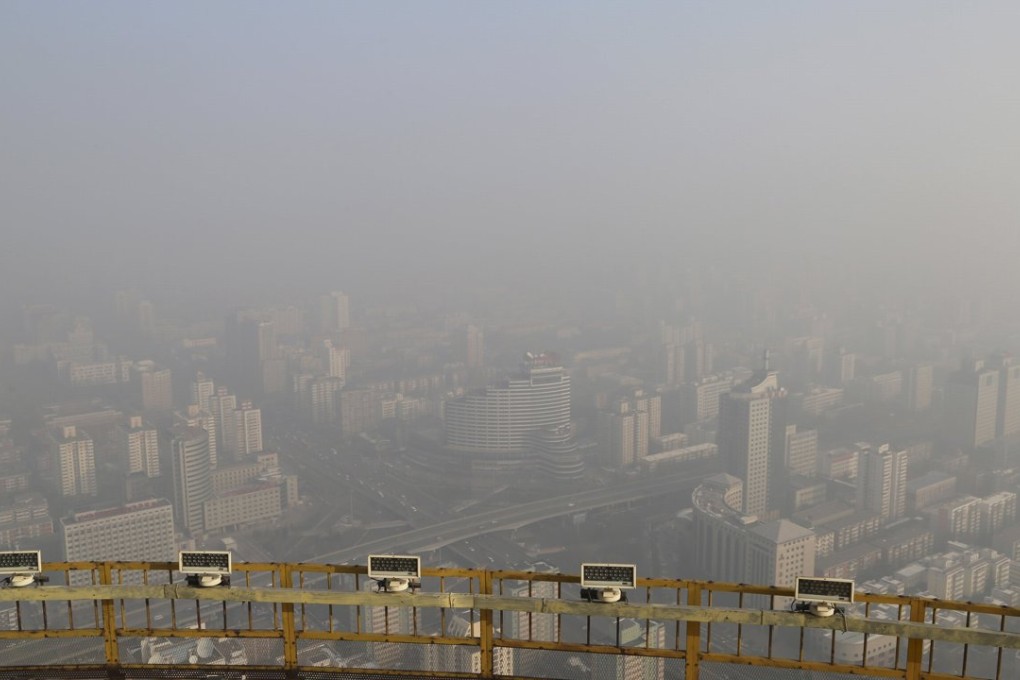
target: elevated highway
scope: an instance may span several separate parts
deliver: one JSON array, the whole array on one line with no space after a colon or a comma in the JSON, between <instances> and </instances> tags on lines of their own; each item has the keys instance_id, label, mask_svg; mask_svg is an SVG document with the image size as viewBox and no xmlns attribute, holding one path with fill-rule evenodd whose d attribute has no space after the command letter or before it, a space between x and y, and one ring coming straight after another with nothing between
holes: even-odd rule
<instances>
[{"instance_id":1,"label":"elevated highway","mask_svg":"<svg viewBox=\"0 0 1020 680\"><path fill-rule=\"evenodd\" d=\"M609 506L641 501L656 496L673 493L687 496L708 474L679 473L648 479L644 479L517 505L512 507L471 512L464 516L321 554L309 559L314 562L333 562L346 563L365 558L368 554L394 552L426 553L460 541L491 533L518 529L531 524L557 517L589 511Z\"/></svg>"}]
</instances>

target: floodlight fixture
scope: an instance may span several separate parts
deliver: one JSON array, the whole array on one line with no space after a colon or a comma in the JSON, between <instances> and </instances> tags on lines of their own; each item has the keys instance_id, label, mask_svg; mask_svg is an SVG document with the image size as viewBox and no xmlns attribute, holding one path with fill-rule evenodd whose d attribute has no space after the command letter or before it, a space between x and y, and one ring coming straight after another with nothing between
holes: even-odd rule
<instances>
[{"instance_id":1,"label":"floodlight fixture","mask_svg":"<svg viewBox=\"0 0 1020 680\"><path fill-rule=\"evenodd\" d=\"M585 563L581 567L581 597L590 602L595 601L609 603L627 600L623 589L632 589L636 587L636 566L631 564Z\"/></svg>"},{"instance_id":2,"label":"floodlight fixture","mask_svg":"<svg viewBox=\"0 0 1020 680\"><path fill-rule=\"evenodd\" d=\"M5 551L0 553L0 573L9 575L3 580L8 586L17 588L25 587L37 582L48 580L38 576L42 570L41 551Z\"/></svg>"},{"instance_id":3,"label":"floodlight fixture","mask_svg":"<svg viewBox=\"0 0 1020 680\"><path fill-rule=\"evenodd\" d=\"M410 588L412 591L420 586L421 572L421 561L419 556L395 555L368 555L368 577L374 580L378 583L380 591L391 592L402 592Z\"/></svg>"},{"instance_id":4,"label":"floodlight fixture","mask_svg":"<svg viewBox=\"0 0 1020 680\"><path fill-rule=\"evenodd\" d=\"M232 560L230 551L179 551L179 571L185 574L189 585L200 587L212 587L222 585L229 585L229 576L232 570Z\"/></svg>"},{"instance_id":5,"label":"floodlight fixture","mask_svg":"<svg viewBox=\"0 0 1020 680\"><path fill-rule=\"evenodd\" d=\"M795 608L804 611L808 611L816 616L827 617L834 615L839 609L838 604L852 604L854 600L855 582L849 579L802 577L797 577L795 591Z\"/></svg>"}]
</instances>

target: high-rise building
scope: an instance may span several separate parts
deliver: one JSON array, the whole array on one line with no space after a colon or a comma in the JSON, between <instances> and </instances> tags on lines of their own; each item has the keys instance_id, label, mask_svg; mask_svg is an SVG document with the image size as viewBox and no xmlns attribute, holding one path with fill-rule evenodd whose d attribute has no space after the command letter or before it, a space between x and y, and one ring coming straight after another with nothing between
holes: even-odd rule
<instances>
[{"instance_id":1,"label":"high-rise building","mask_svg":"<svg viewBox=\"0 0 1020 680\"><path fill-rule=\"evenodd\" d=\"M637 462L647 454L647 448L639 458L636 448L638 424L636 414L630 410L630 405L625 401L617 404L614 412L600 414L600 439L608 464L614 467L627 467Z\"/></svg>"},{"instance_id":2,"label":"high-rise building","mask_svg":"<svg viewBox=\"0 0 1020 680\"><path fill-rule=\"evenodd\" d=\"M790 472L814 478L818 472L818 430L808 430L798 431L795 425L787 425L786 442L786 467Z\"/></svg>"},{"instance_id":3,"label":"high-rise building","mask_svg":"<svg viewBox=\"0 0 1020 680\"><path fill-rule=\"evenodd\" d=\"M244 393L262 394L267 390L266 377L270 378L274 384L269 386L273 389L279 388L278 363L279 348L277 343L276 328L274 323L249 313L240 312L226 319L226 354L229 383Z\"/></svg>"},{"instance_id":4,"label":"high-rise building","mask_svg":"<svg viewBox=\"0 0 1020 680\"><path fill-rule=\"evenodd\" d=\"M915 412L927 411L931 407L934 384L934 366L926 363L912 366L907 370L906 404L908 409Z\"/></svg>"},{"instance_id":5,"label":"high-rise building","mask_svg":"<svg viewBox=\"0 0 1020 680\"><path fill-rule=\"evenodd\" d=\"M354 436L372 429L378 425L381 415L378 405L378 397L376 391L369 389L343 389L339 394L339 413L341 429L345 436Z\"/></svg>"},{"instance_id":6,"label":"high-rise building","mask_svg":"<svg viewBox=\"0 0 1020 680\"><path fill-rule=\"evenodd\" d=\"M788 587L793 585L797 576L809 576L815 574L816 536L813 530L805 528L787 520L760 521L754 516L741 511L743 486L739 478L723 473L709 478L695 489L692 499L695 535L695 550L702 573L725 581L759 583Z\"/></svg>"},{"instance_id":7,"label":"high-rise building","mask_svg":"<svg viewBox=\"0 0 1020 680\"><path fill-rule=\"evenodd\" d=\"M538 467L548 478L558 481L576 481L583 478L585 468L583 455L577 443L573 425L534 431L532 437L532 445L536 455Z\"/></svg>"},{"instance_id":8,"label":"high-rise building","mask_svg":"<svg viewBox=\"0 0 1020 680\"><path fill-rule=\"evenodd\" d=\"M1001 355L995 358L995 364L999 370L999 390L997 404L996 437L1007 437L1020 432L1020 364L1016 364L1010 355Z\"/></svg>"},{"instance_id":9,"label":"high-rise building","mask_svg":"<svg viewBox=\"0 0 1020 680\"><path fill-rule=\"evenodd\" d=\"M816 537L814 531L787 520L781 519L756 524L747 528L747 545L744 582L769 584L784 587L794 586L797 577L815 574Z\"/></svg>"},{"instance_id":10,"label":"high-rise building","mask_svg":"<svg viewBox=\"0 0 1020 680\"><path fill-rule=\"evenodd\" d=\"M141 474L151 478L160 476L159 441L158 432L155 428L146 426L141 416L132 416L129 421L129 427L124 434L126 455L129 474Z\"/></svg>"},{"instance_id":11,"label":"high-rise building","mask_svg":"<svg viewBox=\"0 0 1020 680\"><path fill-rule=\"evenodd\" d=\"M849 352L843 347L838 347L830 354L826 364L827 383L834 386L845 386L854 380L855 376L855 371L856 355Z\"/></svg>"},{"instance_id":12,"label":"high-rise building","mask_svg":"<svg viewBox=\"0 0 1020 680\"><path fill-rule=\"evenodd\" d=\"M350 351L347 347L337 346L329 338L322 341L322 359L323 369L326 376L346 381L348 368L350 364Z\"/></svg>"},{"instance_id":13,"label":"high-rise building","mask_svg":"<svg viewBox=\"0 0 1020 680\"><path fill-rule=\"evenodd\" d=\"M1014 524L1017 512L1017 496L1014 492L1002 491L981 499L978 509L980 520L980 530L983 535L990 536Z\"/></svg>"},{"instance_id":14,"label":"high-rise building","mask_svg":"<svg viewBox=\"0 0 1020 680\"><path fill-rule=\"evenodd\" d=\"M334 334L342 332L350 327L350 321L349 298L347 294L339 291L334 291L320 297L320 330L325 334Z\"/></svg>"},{"instance_id":15,"label":"high-rise building","mask_svg":"<svg viewBox=\"0 0 1020 680\"><path fill-rule=\"evenodd\" d=\"M233 427L233 413L237 408L237 397L229 392L227 388L222 386L216 389L216 394L210 397L210 408L215 424L215 430L210 432L217 444L217 450L228 450L230 444L229 440Z\"/></svg>"},{"instance_id":16,"label":"high-rise building","mask_svg":"<svg viewBox=\"0 0 1020 680\"><path fill-rule=\"evenodd\" d=\"M217 392L213 381L209 379L200 371L196 375L195 381L191 385L191 403L196 404L203 410L210 410L210 398Z\"/></svg>"},{"instance_id":17,"label":"high-rise building","mask_svg":"<svg viewBox=\"0 0 1020 680\"><path fill-rule=\"evenodd\" d=\"M728 374L708 376L694 382L686 383L682 389L681 423L686 424L711 419L719 415L721 397L732 390L734 381L732 375Z\"/></svg>"},{"instance_id":18,"label":"high-rise building","mask_svg":"<svg viewBox=\"0 0 1020 680\"><path fill-rule=\"evenodd\" d=\"M170 561L176 558L177 546L175 536L172 505L165 499L149 499L120 506L75 513L60 520L66 561L116 560L147 561Z\"/></svg>"},{"instance_id":19,"label":"high-rise building","mask_svg":"<svg viewBox=\"0 0 1020 680\"><path fill-rule=\"evenodd\" d=\"M617 467L624 467L640 461L649 456L650 441L661 436L661 395L647 395L643 390L636 390L632 396L617 401L612 412L600 414L600 439L608 464Z\"/></svg>"},{"instance_id":20,"label":"high-rise building","mask_svg":"<svg viewBox=\"0 0 1020 680\"><path fill-rule=\"evenodd\" d=\"M176 427L173 434L172 451L174 494L174 505L181 527L194 535L204 531L204 503L212 496L210 455L209 450L209 434L206 430L195 427Z\"/></svg>"},{"instance_id":21,"label":"high-rise building","mask_svg":"<svg viewBox=\"0 0 1020 680\"><path fill-rule=\"evenodd\" d=\"M779 388L777 372L768 370L766 359L766 367L720 399L719 427L717 435L718 454L727 472L744 480L743 509L744 514L761 516L777 501L773 497L777 489L770 489L770 476L775 484L783 477L782 468L785 463L785 448L786 442L785 391Z\"/></svg>"},{"instance_id":22,"label":"high-rise building","mask_svg":"<svg viewBox=\"0 0 1020 680\"><path fill-rule=\"evenodd\" d=\"M295 376L295 388L298 408L298 412L303 419L315 424L326 424L336 422L339 416L339 395L345 383L341 378L331 377L318 377L308 374Z\"/></svg>"},{"instance_id":23,"label":"high-rise building","mask_svg":"<svg viewBox=\"0 0 1020 680\"><path fill-rule=\"evenodd\" d=\"M509 456L528 454L531 450L530 434L536 430L561 427L571 422L570 378L555 355L528 353L519 371L500 383L449 401L446 405L446 442L448 450Z\"/></svg>"},{"instance_id":24,"label":"high-rise building","mask_svg":"<svg viewBox=\"0 0 1020 680\"><path fill-rule=\"evenodd\" d=\"M95 464L94 442L86 433L78 431L75 426L65 426L58 432L51 436L50 446L53 462L56 486L62 496L96 495L98 491Z\"/></svg>"},{"instance_id":25,"label":"high-rise building","mask_svg":"<svg viewBox=\"0 0 1020 680\"><path fill-rule=\"evenodd\" d=\"M958 371L949 376L945 389L945 414L946 440L952 445L965 449L970 449L995 440L998 417L999 387L1000 372L996 369L986 367L984 361L978 360L967 363Z\"/></svg>"},{"instance_id":26,"label":"high-rise building","mask_svg":"<svg viewBox=\"0 0 1020 680\"><path fill-rule=\"evenodd\" d=\"M464 331L464 360L467 367L472 368L478 368L484 366L484 333L482 329L474 325L468 325Z\"/></svg>"},{"instance_id":27,"label":"high-rise building","mask_svg":"<svg viewBox=\"0 0 1020 680\"><path fill-rule=\"evenodd\" d=\"M201 409L197 404L190 404L185 411L175 413L174 426L197 427L206 431L209 436L209 449L210 467L214 469L220 464L219 456L220 448L217 440L222 438L220 434L220 427L215 417L210 411ZM228 427L233 425L232 421L227 421Z\"/></svg>"},{"instance_id":28,"label":"high-rise building","mask_svg":"<svg viewBox=\"0 0 1020 680\"><path fill-rule=\"evenodd\" d=\"M865 444L859 444L859 470L857 478L857 493L858 509L876 512L884 523L892 522L904 516L907 508L907 451L891 449L888 444L877 447Z\"/></svg>"},{"instance_id":29,"label":"high-rise building","mask_svg":"<svg viewBox=\"0 0 1020 680\"><path fill-rule=\"evenodd\" d=\"M233 439L232 451L236 460L241 460L251 454L263 451L261 415L261 410L254 407L251 401L244 401L239 409L233 412Z\"/></svg>"},{"instance_id":30,"label":"high-rise building","mask_svg":"<svg viewBox=\"0 0 1020 680\"><path fill-rule=\"evenodd\" d=\"M158 369L153 361L139 361L134 366L137 375L143 411L168 412L173 409L172 375L170 369Z\"/></svg>"}]
</instances>

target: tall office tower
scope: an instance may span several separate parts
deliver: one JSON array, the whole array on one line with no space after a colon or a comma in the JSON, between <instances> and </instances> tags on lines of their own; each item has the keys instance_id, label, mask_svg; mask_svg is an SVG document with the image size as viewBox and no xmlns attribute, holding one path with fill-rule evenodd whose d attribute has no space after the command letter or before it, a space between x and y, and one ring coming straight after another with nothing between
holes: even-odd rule
<instances>
[{"instance_id":1,"label":"tall office tower","mask_svg":"<svg viewBox=\"0 0 1020 680\"><path fill-rule=\"evenodd\" d=\"M165 498L143 500L120 506L75 513L60 520L66 561L81 561L120 560L127 561L170 561L176 558L177 547L175 535L172 505Z\"/></svg>"},{"instance_id":2,"label":"tall office tower","mask_svg":"<svg viewBox=\"0 0 1020 680\"><path fill-rule=\"evenodd\" d=\"M689 380L698 380L712 373L713 367L713 346L705 341L702 324L696 320L680 329L679 344L683 347L684 369L684 379Z\"/></svg>"},{"instance_id":3,"label":"tall office tower","mask_svg":"<svg viewBox=\"0 0 1020 680\"><path fill-rule=\"evenodd\" d=\"M908 410L915 412L927 411L931 407L934 387L934 368L932 364L920 364L910 367L906 372L907 385L906 390L906 405Z\"/></svg>"},{"instance_id":4,"label":"tall office tower","mask_svg":"<svg viewBox=\"0 0 1020 680\"><path fill-rule=\"evenodd\" d=\"M320 331L325 334L334 334L342 332L350 327L349 297L346 293L335 291L320 297Z\"/></svg>"},{"instance_id":5,"label":"tall office tower","mask_svg":"<svg viewBox=\"0 0 1020 680\"><path fill-rule=\"evenodd\" d=\"M128 474L143 474L147 477L158 477L160 473L159 444L158 431L153 427L149 427L145 425L141 416L132 416L129 421L129 427L124 434L125 448L128 470Z\"/></svg>"},{"instance_id":6,"label":"tall office tower","mask_svg":"<svg viewBox=\"0 0 1020 680\"><path fill-rule=\"evenodd\" d=\"M661 378L661 382L668 386L679 385L686 380L685 371L686 367L684 353L684 346L681 340L681 328L677 325L660 320L660 330L658 342L658 352L659 374Z\"/></svg>"},{"instance_id":7,"label":"tall office tower","mask_svg":"<svg viewBox=\"0 0 1020 680\"><path fill-rule=\"evenodd\" d=\"M339 378L345 381L347 380L347 370L351 363L351 352L348 348L335 345L331 339L326 338L322 343L322 367L327 377L334 378Z\"/></svg>"},{"instance_id":8,"label":"tall office tower","mask_svg":"<svg viewBox=\"0 0 1020 680\"><path fill-rule=\"evenodd\" d=\"M816 547L816 536L813 530L805 528L785 519L757 523L747 529L746 536L747 544L745 562L745 573L744 582L770 584L782 587L794 586L797 576L814 576Z\"/></svg>"},{"instance_id":9,"label":"tall office tower","mask_svg":"<svg viewBox=\"0 0 1020 680\"><path fill-rule=\"evenodd\" d=\"M795 425L787 425L786 442L786 468L793 473L811 477L815 477L818 472L818 430L812 430L798 431Z\"/></svg>"},{"instance_id":10,"label":"tall office tower","mask_svg":"<svg viewBox=\"0 0 1020 680\"><path fill-rule=\"evenodd\" d=\"M681 419L684 425L713 418L719 415L721 397L733 389L733 377L729 375L715 375L706 377L694 382L686 383L682 389L682 400Z\"/></svg>"},{"instance_id":11,"label":"tall office tower","mask_svg":"<svg viewBox=\"0 0 1020 680\"><path fill-rule=\"evenodd\" d=\"M222 386L217 389L216 394L210 397L210 409L215 422L215 431L209 431L217 443L217 449L227 451L230 445L227 440L233 427L233 413L237 408L237 400L235 395L229 393L227 388Z\"/></svg>"},{"instance_id":12,"label":"tall office tower","mask_svg":"<svg viewBox=\"0 0 1020 680\"><path fill-rule=\"evenodd\" d=\"M857 480L857 496L858 508L879 514L883 522L891 522L903 517L906 511L907 485L907 452L893 450L886 444L876 448L865 444L859 444L859 470Z\"/></svg>"},{"instance_id":13,"label":"tall office tower","mask_svg":"<svg viewBox=\"0 0 1020 680\"><path fill-rule=\"evenodd\" d=\"M743 486L737 477L723 473L707 478L692 494L693 515L695 532L695 550L702 573L721 580L737 582L764 583L787 587L793 585L797 576L814 574L817 537L814 532L787 520L757 521L755 517L741 511Z\"/></svg>"},{"instance_id":14,"label":"tall office tower","mask_svg":"<svg viewBox=\"0 0 1020 680\"><path fill-rule=\"evenodd\" d=\"M648 457L650 440L661 436L661 397L657 395L647 395L641 390L637 390L632 397L621 399L616 402L613 412L600 414L600 435L601 445L610 465L618 467L625 467Z\"/></svg>"},{"instance_id":15,"label":"tall office tower","mask_svg":"<svg viewBox=\"0 0 1020 680\"><path fill-rule=\"evenodd\" d=\"M767 356L765 367L732 391L721 398L717 439L719 456L727 472L744 480L743 509L744 514L760 516L779 501L774 496L778 489L770 489L770 476L776 486L783 476L781 472L784 464L786 436L785 391L779 387L777 372L769 370Z\"/></svg>"},{"instance_id":16,"label":"tall office tower","mask_svg":"<svg viewBox=\"0 0 1020 680\"><path fill-rule=\"evenodd\" d=\"M570 378L555 355L527 353L519 371L503 382L450 401L446 403L446 445L449 450L496 455L505 459L526 455L531 452L530 435L535 430L567 426L571 421Z\"/></svg>"},{"instance_id":17,"label":"tall office tower","mask_svg":"<svg viewBox=\"0 0 1020 680\"><path fill-rule=\"evenodd\" d=\"M636 390L633 397L634 411L647 413L647 430L646 439L657 438L661 436L662 432L661 419L662 404L661 396L657 394L650 395L641 390ZM645 441L645 449L647 455L647 441Z\"/></svg>"},{"instance_id":18,"label":"tall office tower","mask_svg":"<svg viewBox=\"0 0 1020 680\"><path fill-rule=\"evenodd\" d=\"M630 404L624 401L617 404L614 412L600 414L599 418L600 442L609 466L623 468L631 465L639 460L636 449L637 438L636 433L638 426L636 414L630 410Z\"/></svg>"},{"instance_id":19,"label":"tall office tower","mask_svg":"<svg viewBox=\"0 0 1020 680\"><path fill-rule=\"evenodd\" d=\"M945 388L945 414L946 440L952 445L965 449L969 449L983 445L995 439L999 393L999 370L985 366L984 361L977 360L966 363L960 370L950 375Z\"/></svg>"},{"instance_id":20,"label":"tall office tower","mask_svg":"<svg viewBox=\"0 0 1020 680\"><path fill-rule=\"evenodd\" d=\"M261 415L261 410L253 407L252 401L244 401L239 409L233 412L233 439L232 452L236 460L240 461L251 454L263 451Z\"/></svg>"},{"instance_id":21,"label":"tall office tower","mask_svg":"<svg viewBox=\"0 0 1020 680\"><path fill-rule=\"evenodd\" d=\"M838 347L828 357L826 363L826 375L828 384L835 386L844 386L853 381L855 374L855 363L856 355L847 351L844 347Z\"/></svg>"},{"instance_id":22,"label":"tall office tower","mask_svg":"<svg viewBox=\"0 0 1020 680\"><path fill-rule=\"evenodd\" d=\"M218 454L221 450L218 444L219 426L214 415L208 410L202 409L196 404L190 404L185 411L175 413L174 426L197 427L206 431L209 436L209 446L210 468L217 469L219 462ZM232 412L226 414L229 418L226 422L228 427L233 427Z\"/></svg>"},{"instance_id":23,"label":"tall office tower","mask_svg":"<svg viewBox=\"0 0 1020 680\"><path fill-rule=\"evenodd\" d=\"M346 382L347 374L350 363L350 350L346 347L335 345L331 339L323 339L321 347L321 354L322 368L326 376L340 379Z\"/></svg>"},{"instance_id":24,"label":"tall office tower","mask_svg":"<svg viewBox=\"0 0 1020 680\"><path fill-rule=\"evenodd\" d=\"M154 412L168 412L173 410L173 404L172 375L170 369L158 369L153 361L138 361L135 365L143 410Z\"/></svg>"},{"instance_id":25,"label":"tall office tower","mask_svg":"<svg viewBox=\"0 0 1020 680\"><path fill-rule=\"evenodd\" d=\"M683 346L672 343L662 343L659 348L659 372L662 383L668 386L673 386L681 384L685 381L685 359Z\"/></svg>"},{"instance_id":26,"label":"tall office tower","mask_svg":"<svg viewBox=\"0 0 1020 680\"><path fill-rule=\"evenodd\" d=\"M536 454L538 467L548 478L559 481L576 481L583 478L585 468L583 455L576 441L574 425L569 425L556 428L552 428L535 431L532 435L532 446Z\"/></svg>"},{"instance_id":27,"label":"tall office tower","mask_svg":"<svg viewBox=\"0 0 1020 680\"><path fill-rule=\"evenodd\" d=\"M478 368L484 366L484 334L481 328L473 325L468 325L464 331L464 360L467 367L472 368Z\"/></svg>"},{"instance_id":28,"label":"tall office tower","mask_svg":"<svg viewBox=\"0 0 1020 680\"><path fill-rule=\"evenodd\" d=\"M253 318L242 311L226 319L226 357L229 376L228 382L243 392L262 394L265 390L267 373L275 381L277 371L274 370L279 351L277 343L275 323L263 319Z\"/></svg>"},{"instance_id":29,"label":"tall office tower","mask_svg":"<svg viewBox=\"0 0 1020 680\"><path fill-rule=\"evenodd\" d=\"M64 426L50 437L50 445L54 468L56 486L62 496L96 495L98 491L95 465L94 442L86 433L78 431L75 426Z\"/></svg>"},{"instance_id":30,"label":"tall office tower","mask_svg":"<svg viewBox=\"0 0 1020 680\"><path fill-rule=\"evenodd\" d=\"M997 405L996 436L1001 437L1013 435L1020 431L1020 364L1015 364L1011 356L1003 354L994 358L994 364L999 370L999 389Z\"/></svg>"},{"instance_id":31,"label":"tall office tower","mask_svg":"<svg viewBox=\"0 0 1020 680\"><path fill-rule=\"evenodd\" d=\"M216 389L213 381L209 379L200 371L196 375L195 381L191 385L191 404L197 404L202 410L211 410L210 403L210 398L216 394Z\"/></svg>"},{"instance_id":32,"label":"tall office tower","mask_svg":"<svg viewBox=\"0 0 1020 680\"><path fill-rule=\"evenodd\" d=\"M199 427L177 427L173 430L172 451L174 498L175 509L180 525L194 536L204 531L204 504L212 495L211 470L209 448L209 433Z\"/></svg>"},{"instance_id":33,"label":"tall office tower","mask_svg":"<svg viewBox=\"0 0 1020 680\"><path fill-rule=\"evenodd\" d=\"M802 385L815 384L822 376L824 353L824 338L813 336L796 337L788 342L788 353L790 361L791 379Z\"/></svg>"}]
</instances>

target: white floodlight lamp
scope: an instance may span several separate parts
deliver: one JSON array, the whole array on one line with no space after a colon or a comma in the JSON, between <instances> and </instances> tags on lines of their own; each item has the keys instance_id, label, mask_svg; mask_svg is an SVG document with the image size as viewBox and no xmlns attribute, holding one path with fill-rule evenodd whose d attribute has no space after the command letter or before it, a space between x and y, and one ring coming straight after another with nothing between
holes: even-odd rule
<instances>
[{"instance_id":1,"label":"white floodlight lamp","mask_svg":"<svg viewBox=\"0 0 1020 680\"><path fill-rule=\"evenodd\" d=\"M36 575L42 573L41 551L5 551L0 553L0 574L8 574L6 581L12 587L19 588L29 586L37 581Z\"/></svg>"},{"instance_id":2,"label":"white floodlight lamp","mask_svg":"<svg viewBox=\"0 0 1020 680\"><path fill-rule=\"evenodd\" d=\"M419 556L393 555L368 555L368 577L379 583L379 589L388 592L402 592L409 588L413 590L420 586L421 572L421 561Z\"/></svg>"},{"instance_id":3,"label":"white floodlight lamp","mask_svg":"<svg viewBox=\"0 0 1020 680\"><path fill-rule=\"evenodd\" d=\"M179 571L187 575L189 584L201 587L212 587L222 585L225 579L229 584L229 576L232 571L232 560L230 551L179 551Z\"/></svg>"},{"instance_id":4,"label":"white floodlight lamp","mask_svg":"<svg viewBox=\"0 0 1020 680\"><path fill-rule=\"evenodd\" d=\"M849 579L802 577L797 577L794 596L796 601L807 604L807 609L813 614L820 617L832 616L836 611L838 604L852 604L854 600L855 582Z\"/></svg>"},{"instance_id":5,"label":"white floodlight lamp","mask_svg":"<svg viewBox=\"0 0 1020 680\"><path fill-rule=\"evenodd\" d=\"M584 563L581 567L581 595L586 600L610 603L627 600L622 590L636 588L636 565L628 564Z\"/></svg>"}]
</instances>

